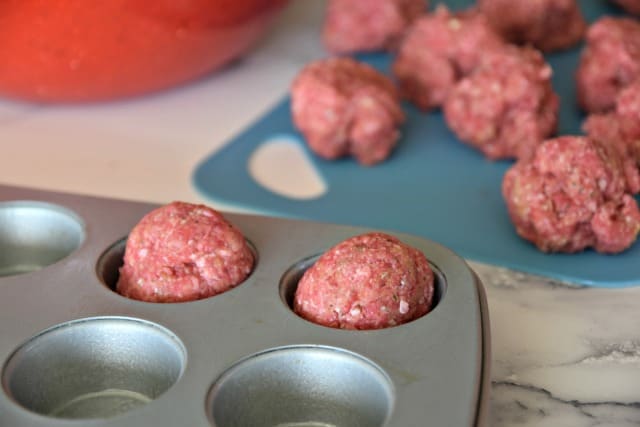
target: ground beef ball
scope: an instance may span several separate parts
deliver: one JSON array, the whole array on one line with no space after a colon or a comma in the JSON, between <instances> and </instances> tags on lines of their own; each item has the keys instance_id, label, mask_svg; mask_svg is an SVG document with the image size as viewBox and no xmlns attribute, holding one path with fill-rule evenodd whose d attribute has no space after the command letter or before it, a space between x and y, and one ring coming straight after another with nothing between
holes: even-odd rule
<instances>
[{"instance_id":1,"label":"ground beef ball","mask_svg":"<svg viewBox=\"0 0 640 427\"><path fill-rule=\"evenodd\" d=\"M568 48L576 44L583 38L587 24L575 0L478 0L479 8L487 17L492 26L509 41L520 44L531 44L544 51L550 51Z\"/></svg>"},{"instance_id":2,"label":"ground beef ball","mask_svg":"<svg viewBox=\"0 0 640 427\"><path fill-rule=\"evenodd\" d=\"M580 105L586 112L605 112L614 108L615 100L619 91L640 77L640 22L632 18L602 17L589 27L586 46L582 52L576 75L578 99Z\"/></svg>"},{"instance_id":3,"label":"ground beef ball","mask_svg":"<svg viewBox=\"0 0 640 427\"><path fill-rule=\"evenodd\" d=\"M640 164L640 139L629 139L624 136L621 127L621 120L613 111L612 113L590 114L583 124L583 129L590 138L597 140L614 148L619 152L622 158L624 174L627 182L627 189L630 193L635 194L640 192L640 172L638 168Z\"/></svg>"},{"instance_id":4,"label":"ground beef ball","mask_svg":"<svg viewBox=\"0 0 640 427\"><path fill-rule=\"evenodd\" d=\"M305 273L299 282L294 299L294 311L302 317L315 323L334 328L353 329L380 329L405 323L422 316L431 309L434 292L434 275L423 253L392 236L377 231L350 238L329 249Z\"/></svg>"},{"instance_id":5,"label":"ground beef ball","mask_svg":"<svg viewBox=\"0 0 640 427\"><path fill-rule=\"evenodd\" d=\"M473 73L459 82L451 92L444 104L444 114L446 122L458 138L483 152L489 159L512 158L525 158L531 155L536 146L556 131L558 118L559 100L551 85L551 68L544 60L540 52L532 48L519 48L515 46L510 46L487 55Z\"/></svg>"},{"instance_id":6,"label":"ground beef ball","mask_svg":"<svg viewBox=\"0 0 640 427\"><path fill-rule=\"evenodd\" d=\"M611 0L615 3L631 14L640 15L640 0Z\"/></svg>"},{"instance_id":7,"label":"ground beef ball","mask_svg":"<svg viewBox=\"0 0 640 427\"><path fill-rule=\"evenodd\" d=\"M195 300L213 296L228 290L245 280L252 270L254 262L253 254L241 232L232 225L218 212L206 206L179 202L174 202L149 212L133 229L127 239L124 261L116 287L117 292L129 298L151 302L178 302Z\"/></svg>"},{"instance_id":8,"label":"ground beef ball","mask_svg":"<svg viewBox=\"0 0 640 427\"><path fill-rule=\"evenodd\" d=\"M291 91L291 105L294 124L303 135L311 150L325 159L333 159L352 154L361 165L372 165L382 161L388 157L400 137L399 127L405 119L395 87L391 80L370 66L349 58L331 58L311 63L302 70L293 83Z\"/></svg>"},{"instance_id":9,"label":"ground beef ball","mask_svg":"<svg viewBox=\"0 0 640 427\"><path fill-rule=\"evenodd\" d=\"M410 100L423 110L439 107L444 101L448 93L458 80L469 73L478 65L481 55L493 50L503 48L504 41L491 29L483 15L472 9L452 14L444 5L439 5L433 13L428 14L416 21L403 41L393 65L393 71L399 83L402 96Z\"/></svg>"},{"instance_id":10,"label":"ground beef ball","mask_svg":"<svg viewBox=\"0 0 640 427\"><path fill-rule=\"evenodd\" d=\"M583 125L583 130L592 138L603 142L616 148L622 157L625 174L627 181L627 187L630 193L640 193L640 79L621 90L616 99L615 110L609 113L597 113L589 115Z\"/></svg>"},{"instance_id":11,"label":"ground beef ball","mask_svg":"<svg viewBox=\"0 0 640 427\"><path fill-rule=\"evenodd\" d=\"M405 31L415 19L425 12L427 5L425 0L329 0L324 23L323 34L323 40L326 47L333 53L342 54L359 52L384 50L396 46Z\"/></svg>"},{"instance_id":12,"label":"ground beef ball","mask_svg":"<svg viewBox=\"0 0 640 427\"><path fill-rule=\"evenodd\" d=\"M621 132L626 139L633 139L636 143L640 143L640 115L640 78L639 78L619 92L616 98L615 112L620 121Z\"/></svg>"},{"instance_id":13,"label":"ground beef ball","mask_svg":"<svg viewBox=\"0 0 640 427\"><path fill-rule=\"evenodd\" d=\"M502 192L512 221L521 237L534 243L543 252L576 252L592 246L597 252L614 253L622 251L632 245L640 229L640 212L634 198L625 191L625 180L620 159L616 151L597 141L587 137L565 136L546 141L537 148L533 158L519 161L506 172L502 185Z\"/></svg>"}]
</instances>

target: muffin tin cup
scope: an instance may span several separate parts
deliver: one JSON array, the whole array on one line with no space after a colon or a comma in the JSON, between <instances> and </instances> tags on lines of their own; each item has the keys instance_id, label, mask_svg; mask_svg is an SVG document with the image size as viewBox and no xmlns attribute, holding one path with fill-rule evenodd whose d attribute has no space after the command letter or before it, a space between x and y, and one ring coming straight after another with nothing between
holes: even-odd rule
<instances>
[{"instance_id":1,"label":"muffin tin cup","mask_svg":"<svg viewBox=\"0 0 640 427\"><path fill-rule=\"evenodd\" d=\"M288 427L340 425L374 427L405 427L411 425L440 425L475 426L484 425L488 392L490 359L486 300L480 283L464 261L443 246L416 236L392 233L406 243L423 251L437 273L437 305L430 313L411 322L391 328L366 331L339 330L317 325L297 316L288 305L298 276L325 250L348 237L373 230L362 228L228 213L224 216L239 228L255 248L259 259L249 279L223 294L198 301L168 304L148 303L124 298L113 291L125 238L134 225L156 205L38 191L0 186L0 200L25 200L55 204L72 212L86 224L83 245L59 261L34 272L0 278L0 353L3 389L0 395L0 425L23 426L77 426L79 421L50 416L57 401L41 411L21 395L34 392L23 367L47 357L25 356L24 349L50 334L73 330L72 325L91 325L94 320L144 324L139 341L157 339L180 344L160 353L184 354L173 358L171 381L162 382L164 390L155 394L128 386L108 385L102 398L107 402L112 390L124 390L148 397L150 401L108 418L82 419L82 425L121 426L215 426ZM87 388L69 399L91 400L100 390ZM84 347L92 335L74 334L74 346ZM245 418L233 412L247 404L247 396L253 396ZM95 350L103 360L110 354ZM338 414L333 418L324 418L320 414ZM51 370L61 371L55 364Z\"/></svg>"},{"instance_id":2,"label":"muffin tin cup","mask_svg":"<svg viewBox=\"0 0 640 427\"><path fill-rule=\"evenodd\" d=\"M56 326L39 334L22 345L9 359L3 371L3 387L14 401L27 409L40 414L58 418L74 419L107 418L121 414L156 399L178 380L184 369L186 361L186 351L177 338L170 332L161 327L139 319L112 317L104 317L77 320Z\"/></svg>"},{"instance_id":3,"label":"muffin tin cup","mask_svg":"<svg viewBox=\"0 0 640 427\"><path fill-rule=\"evenodd\" d=\"M80 246L84 238L84 227L82 221L72 212L58 205L33 201L13 201L9 202L0 202L0 276L16 275L38 270L52 264L69 255Z\"/></svg>"},{"instance_id":4,"label":"muffin tin cup","mask_svg":"<svg viewBox=\"0 0 640 427\"><path fill-rule=\"evenodd\" d=\"M376 427L385 425L391 415L394 394L392 382L378 366L360 356L340 349L320 346L291 346L266 351L241 361L224 373L215 383L207 400L207 412L214 426L223 427L262 425L273 426L351 426Z\"/></svg>"}]
</instances>

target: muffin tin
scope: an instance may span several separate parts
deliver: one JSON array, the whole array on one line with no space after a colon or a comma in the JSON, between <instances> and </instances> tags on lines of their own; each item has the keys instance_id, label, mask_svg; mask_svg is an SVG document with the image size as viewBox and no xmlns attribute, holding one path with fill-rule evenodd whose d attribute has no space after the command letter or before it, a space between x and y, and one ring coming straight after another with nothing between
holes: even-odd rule
<instances>
[{"instance_id":1,"label":"muffin tin","mask_svg":"<svg viewBox=\"0 0 640 427\"><path fill-rule=\"evenodd\" d=\"M251 276L236 288L214 297L193 302L165 304L147 303L124 298L113 291L124 250L127 232L156 205L0 186L0 359L1 363L0 426L94 426L339 427L485 426L490 379L489 322L485 295L480 281L461 258L440 245L413 235L390 233L425 253L436 273L436 307L426 316L397 327L370 331L336 330L311 323L294 314L290 306L298 279L323 251L347 238L371 229L248 215L225 213L225 217L240 228L255 251L257 262Z\"/></svg>"}]
</instances>

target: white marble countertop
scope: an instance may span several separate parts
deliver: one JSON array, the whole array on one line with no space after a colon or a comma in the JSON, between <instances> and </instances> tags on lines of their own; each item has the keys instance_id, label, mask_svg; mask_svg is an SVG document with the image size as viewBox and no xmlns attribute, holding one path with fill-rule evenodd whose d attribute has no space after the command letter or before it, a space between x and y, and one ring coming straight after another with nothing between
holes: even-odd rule
<instances>
[{"instance_id":1,"label":"white marble countertop","mask_svg":"<svg viewBox=\"0 0 640 427\"><path fill-rule=\"evenodd\" d=\"M324 5L322 1L294 0L271 33L243 60L208 78L176 89L146 97L102 104L66 106L40 106L0 100L0 183L44 189L162 203L174 200L211 203L196 193L191 184L191 174L196 164L276 102L286 91L291 80L303 64L324 54L319 38L319 27ZM492 388L489 425L497 427L518 426L640 426L640 309L640 288L600 289L564 284L487 265L471 262L484 284L488 295L492 341Z\"/></svg>"}]
</instances>

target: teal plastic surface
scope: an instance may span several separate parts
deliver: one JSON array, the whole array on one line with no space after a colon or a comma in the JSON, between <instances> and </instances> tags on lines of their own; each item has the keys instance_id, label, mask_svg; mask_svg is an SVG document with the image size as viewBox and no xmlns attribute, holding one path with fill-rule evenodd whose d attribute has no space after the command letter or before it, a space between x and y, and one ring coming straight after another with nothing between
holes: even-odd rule
<instances>
[{"instance_id":1,"label":"teal plastic surface","mask_svg":"<svg viewBox=\"0 0 640 427\"><path fill-rule=\"evenodd\" d=\"M386 162L370 168L360 166L352 159L325 161L311 154L291 122L288 97L222 148L202 161L194 172L193 183L201 194L208 198L264 214L378 228L415 234L437 241L469 259L586 285L604 287L622 287L640 284L640 242L622 254L605 255L589 250L576 254L545 254L517 236L507 214L500 190L502 176L512 162L492 162L459 141L447 128L440 112L425 114L408 104L402 105L408 118L399 146ZM297 200L277 195L262 187L248 174L247 163L254 150L267 140L284 135L296 139L304 149L328 186L328 192L315 200ZM583 117L575 105L574 73L581 47L546 56L554 70L554 86L561 98L559 134L578 134ZM587 19L592 21L603 14L615 14L620 12L603 0L583 0L580 4ZM371 54L357 57L388 74L392 58L386 54ZM453 8L459 8L472 2L459 0L446 2Z\"/></svg>"}]
</instances>

